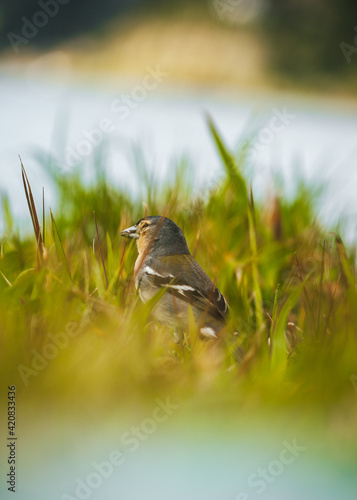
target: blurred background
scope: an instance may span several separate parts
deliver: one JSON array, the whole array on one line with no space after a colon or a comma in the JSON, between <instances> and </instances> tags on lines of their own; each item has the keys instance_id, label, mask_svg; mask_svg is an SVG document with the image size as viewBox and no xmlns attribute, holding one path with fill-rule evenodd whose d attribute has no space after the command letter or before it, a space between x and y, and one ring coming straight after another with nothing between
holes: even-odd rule
<instances>
[{"instance_id":1,"label":"blurred background","mask_svg":"<svg viewBox=\"0 0 357 500\"><path fill-rule=\"evenodd\" d=\"M256 196L283 185L286 193L294 193L299 179L324 188L317 208L324 223L343 225L348 241L354 241L356 234L355 216L357 208L355 198L357 150L355 136L357 121L356 79L357 71L357 4L352 0L307 0L303 2L270 0L198 0L194 2L126 1L22 1L1 1L0 14L1 138L0 151L2 175L1 188L9 191L13 208L19 222L26 209L25 202L17 196L19 182L19 153L37 177L47 175L39 165L44 158L60 173L79 171L83 177L90 175L88 167L99 148L106 151L105 169L113 182L135 193L136 183L132 170L133 145L138 146L152 178L158 182L168 176L177 162L191 160L194 188L201 190L217 181L221 168L206 127L205 114L211 114L233 152L248 138L251 146L250 177ZM48 188L48 197L52 206L56 204L54 195Z\"/></svg>"},{"instance_id":2,"label":"blurred background","mask_svg":"<svg viewBox=\"0 0 357 500\"><path fill-rule=\"evenodd\" d=\"M174 2L157 0L1 0L0 5L0 196L9 201L17 227L30 234L28 209L23 191L18 154L23 160L39 208L43 185L47 206L60 210L58 193L51 180L78 175L84 184L96 181L95 165L100 163L110 184L128 194L135 209L125 208L128 222L146 200L137 175L155 187L175 180L176 166L185 166L193 195L205 193L221 181L223 168L207 125L209 114L234 155L245 149L244 174L258 199L294 196L303 182L316 194L315 211L326 229L339 229L346 241L356 244L357 228L357 2L353 0L204 0ZM356 489L355 374L351 384L345 374L352 374L353 350L338 358L344 391L334 382L332 365L327 362L315 373L315 350L300 366L302 388L296 401L297 382L258 369L238 384L228 370L211 373L209 359L190 392L191 366L165 360L160 338L147 348L143 334L132 348L131 330L119 343L116 333L124 314L117 310L117 297L107 297L105 322L99 310L87 337L78 336L78 343L24 387L18 400L20 438L18 499L149 498L251 500L257 498L295 500L319 498L323 484L323 498L354 499ZM59 282L47 278L30 293L29 306L21 309L21 322L14 306L12 331L60 331L74 310L85 310L77 296L75 305L67 289L44 298L40 288ZM174 379L173 409L165 423L151 422L157 404L149 391L164 393ZM282 252L274 240L262 264L267 277L273 255L285 271L289 266L286 254L293 255L295 241L289 232ZM125 460L110 475L107 468L98 477L98 467L120 448ZM74 262L93 237L93 223L85 240L66 244ZM0 237L6 232L7 203L0 205ZM81 212L72 207L73 236L81 224ZM48 307L45 327L41 322L41 303ZM22 255L15 236L10 253ZM290 462L280 461L288 442ZM32 247L24 253L27 262L35 257ZM70 183L58 181L64 192L72 190ZM14 276L24 263L20 258L12 270ZM134 434L140 446L132 455ZM142 367L142 346L149 349ZM273 285L265 279L264 286L273 294ZM227 252L227 275L233 257ZM29 290L22 284L17 299ZM268 469L269 479L262 479L262 469ZM244 255L242 270L252 257ZM77 184L72 199L81 192ZM290 452L296 441L298 451ZM196 240L192 230L190 244Z\"/></svg>"}]
</instances>

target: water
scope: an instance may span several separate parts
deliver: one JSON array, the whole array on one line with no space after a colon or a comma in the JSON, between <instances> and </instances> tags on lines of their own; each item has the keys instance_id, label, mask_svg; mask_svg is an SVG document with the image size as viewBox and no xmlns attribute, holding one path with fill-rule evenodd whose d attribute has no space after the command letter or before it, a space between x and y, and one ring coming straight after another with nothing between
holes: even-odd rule
<instances>
[{"instance_id":1,"label":"water","mask_svg":"<svg viewBox=\"0 0 357 500\"><path fill-rule=\"evenodd\" d=\"M313 184L317 182L325 187L325 193L318 206L319 217L330 229L338 220L344 220L345 236L349 241L356 241L357 185L357 140L357 103L345 101L328 101L322 98L304 99L300 97L252 92L238 92L224 95L219 89L206 91L196 88L176 88L165 82L156 88L147 92L147 96L140 102L134 100L125 117L113 111L113 102L119 99L122 104L125 95L131 96L137 82L120 81L115 88L95 85L37 78L28 73L16 75L5 66L0 71L1 120L0 167L0 187L9 193L13 210L18 221L27 220L27 209L20 176L18 153L22 156L33 190L40 201L42 185L45 185L47 204L55 206L55 195L46 176L35 158L35 152L41 151L54 156L57 170L64 176L74 169L81 169L83 176L87 177L94 149L93 143L105 144L108 152L105 162L106 171L113 182L133 193L137 192L137 179L133 169L132 144L139 145L149 170L158 182L168 177L177 161L188 157L194 171L193 181L197 192L216 182L222 172L222 167L208 130L205 113L210 113L228 146L234 150L243 138L254 131L257 138L251 154L249 173L256 196L262 196L267 189L273 190L276 177L283 178L287 195L294 193L299 177Z\"/></svg>"},{"instance_id":2,"label":"water","mask_svg":"<svg viewBox=\"0 0 357 500\"><path fill-rule=\"evenodd\" d=\"M251 427L238 421L235 427L219 427L205 420L201 426L191 424L184 426L176 421L175 416L170 416L170 420L159 424L148 432L141 431L140 438L129 438L137 445L127 444L130 440L122 438L135 431L133 426L140 425L142 430L146 424L135 418L127 426L118 420L114 426L100 418L98 427L88 426L88 422L79 428L66 426L59 421L54 428L48 424L37 431L23 428L21 435L21 459L18 465L18 498L27 500L55 498L65 500L76 498L107 499L131 499L180 500L184 498L188 500L254 500L258 498L292 500L315 500L316 498L354 500L357 484L352 463L348 463L337 454L326 452L310 433L298 432L294 425L283 425L278 432L271 428L267 434L261 426Z\"/></svg>"}]
</instances>

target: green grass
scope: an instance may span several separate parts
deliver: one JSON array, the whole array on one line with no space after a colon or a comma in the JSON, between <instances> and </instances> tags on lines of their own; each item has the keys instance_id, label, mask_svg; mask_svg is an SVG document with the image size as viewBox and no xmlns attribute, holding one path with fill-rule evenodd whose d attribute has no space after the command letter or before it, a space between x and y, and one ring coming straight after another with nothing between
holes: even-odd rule
<instances>
[{"instance_id":1,"label":"green grass","mask_svg":"<svg viewBox=\"0 0 357 500\"><path fill-rule=\"evenodd\" d=\"M339 237L320 227L314 216L314 200L308 189L301 187L293 199L276 198L270 203L256 202L244 175L245 147L236 158L226 148L213 123L209 121L212 137L221 156L224 175L220 183L201 197L193 196L183 169L178 169L171 183L155 185L141 173L141 197L135 199L107 182L98 160L95 182L85 185L76 171L62 175L51 169L52 181L57 189L59 204L53 214L46 208L46 228L37 229L42 222L41 186L31 185L31 172L27 172L39 221L33 222L38 234L20 237L6 197L2 198L5 233L1 240L0 275L1 377L6 385L16 384L22 407L35 407L41 401L65 412L87 410L99 414L106 408L114 412L127 406L151 404L153 399L165 395L228 418L246 413L285 412L294 416L304 414L322 415L337 435L346 428L356 437L357 417L357 304L355 255L353 249L346 249ZM147 214L165 214L183 228L189 247L198 261L216 283L229 302L231 313L227 331L219 342L203 343L197 339L193 327L183 346L174 345L171 331L151 320L149 308L141 303L133 284L133 271L136 254L135 245L120 237L120 231L143 216ZM63 345L54 348L54 338Z\"/></svg>"}]
</instances>

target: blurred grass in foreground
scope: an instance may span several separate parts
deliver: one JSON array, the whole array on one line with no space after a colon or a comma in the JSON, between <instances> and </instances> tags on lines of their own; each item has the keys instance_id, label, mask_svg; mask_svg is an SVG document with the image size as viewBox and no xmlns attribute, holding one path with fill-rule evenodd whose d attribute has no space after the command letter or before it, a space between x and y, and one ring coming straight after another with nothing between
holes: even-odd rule
<instances>
[{"instance_id":1,"label":"blurred grass in foreground","mask_svg":"<svg viewBox=\"0 0 357 500\"><path fill-rule=\"evenodd\" d=\"M324 231L314 219L313 202L307 189L300 189L293 200L276 199L268 206L255 202L243 174L246 147L235 159L227 150L213 123L209 121L211 132L222 159L226 174L221 183L202 197L194 197L185 182L185 173L179 169L173 182L156 188L140 169L146 208L108 183L99 164L95 183L85 186L76 172L64 175L51 171L58 190L60 208L51 217L47 210L42 246L39 236L19 238L6 198L2 200L6 235L1 239L0 277L1 378L6 385L16 384L22 407L50 406L63 412L78 410L101 414L104 409L125 411L125 407L152 404L153 398L168 395L176 401L192 402L203 411L233 419L235 415L263 413L278 410L296 415L321 411L337 433L342 432L355 443L357 422L357 300L354 252L347 250L338 236ZM230 304L231 318L224 338L215 344L197 341L194 330L182 347L174 345L170 330L151 321L148 307L139 302L132 279L137 249L118 234L146 214L164 214L180 225L197 260L216 282ZM38 217L42 226L42 200L35 199ZM108 282L107 286L101 256L102 251ZM93 210L96 214L99 241L96 232Z\"/></svg>"}]
</instances>

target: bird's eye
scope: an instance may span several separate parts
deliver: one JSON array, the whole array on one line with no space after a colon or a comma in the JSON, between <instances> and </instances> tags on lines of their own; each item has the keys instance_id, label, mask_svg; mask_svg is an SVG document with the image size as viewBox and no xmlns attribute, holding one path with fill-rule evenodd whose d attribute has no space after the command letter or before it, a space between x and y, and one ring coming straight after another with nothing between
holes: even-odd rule
<instances>
[{"instance_id":1,"label":"bird's eye","mask_svg":"<svg viewBox=\"0 0 357 500\"><path fill-rule=\"evenodd\" d=\"M142 222L141 230L145 229L150 225L148 223L144 222L143 224Z\"/></svg>"}]
</instances>

